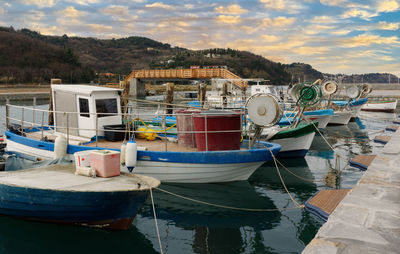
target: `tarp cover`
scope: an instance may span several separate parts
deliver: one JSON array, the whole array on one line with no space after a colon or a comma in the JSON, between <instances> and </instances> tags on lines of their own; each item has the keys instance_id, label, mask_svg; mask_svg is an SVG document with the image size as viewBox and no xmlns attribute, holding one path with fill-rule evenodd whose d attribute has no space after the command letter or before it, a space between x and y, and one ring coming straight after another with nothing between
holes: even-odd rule
<instances>
[{"instance_id":1,"label":"tarp cover","mask_svg":"<svg viewBox=\"0 0 400 254\"><path fill-rule=\"evenodd\" d=\"M36 168L55 164L61 164L63 164L61 165L73 163L72 162L71 160L62 158L51 160L34 161L30 159L25 158L12 154L14 155L11 155L7 156L5 163L5 171L13 171L32 168Z\"/></svg>"}]
</instances>

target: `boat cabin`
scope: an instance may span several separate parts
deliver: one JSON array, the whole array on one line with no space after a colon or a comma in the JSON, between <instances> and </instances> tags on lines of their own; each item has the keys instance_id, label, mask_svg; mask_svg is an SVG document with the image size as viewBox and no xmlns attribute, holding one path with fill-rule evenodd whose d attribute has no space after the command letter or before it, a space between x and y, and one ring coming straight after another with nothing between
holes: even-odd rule
<instances>
[{"instance_id":1,"label":"boat cabin","mask_svg":"<svg viewBox=\"0 0 400 254\"><path fill-rule=\"evenodd\" d=\"M122 119L121 112L120 96L122 89L109 88L90 85L70 85L59 84L51 86L53 102L53 112L55 131L72 135L90 138L96 136L96 129L98 129L97 135L104 136L103 126L110 125L121 124Z\"/></svg>"}]
</instances>

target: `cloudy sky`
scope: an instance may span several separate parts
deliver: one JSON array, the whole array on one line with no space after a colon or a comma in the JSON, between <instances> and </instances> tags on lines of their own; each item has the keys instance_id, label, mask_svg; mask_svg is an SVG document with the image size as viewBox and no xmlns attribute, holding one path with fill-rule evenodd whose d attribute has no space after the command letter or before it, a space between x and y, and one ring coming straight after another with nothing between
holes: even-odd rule
<instances>
[{"instance_id":1,"label":"cloudy sky","mask_svg":"<svg viewBox=\"0 0 400 254\"><path fill-rule=\"evenodd\" d=\"M272 60L284 63L301 62L310 64L319 71L333 73L356 73L387 72L400 75L400 0L251 0L221 1L199 0L192 1L184 0L177 1L163 0L30 0L0 0L0 26L12 26L16 29L27 28L48 35L61 35L106 38L117 38L133 36L142 36L173 45L192 49L221 48L231 48L250 51Z\"/></svg>"}]
</instances>

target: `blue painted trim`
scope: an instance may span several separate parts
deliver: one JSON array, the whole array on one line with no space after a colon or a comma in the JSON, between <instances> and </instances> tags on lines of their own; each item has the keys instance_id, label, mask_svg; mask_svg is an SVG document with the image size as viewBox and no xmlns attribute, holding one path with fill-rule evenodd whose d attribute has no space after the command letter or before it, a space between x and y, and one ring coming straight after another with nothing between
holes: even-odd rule
<instances>
[{"instance_id":1,"label":"blue painted trim","mask_svg":"<svg viewBox=\"0 0 400 254\"><path fill-rule=\"evenodd\" d=\"M388 131L395 132L398 130L394 128L386 127L385 130Z\"/></svg>"},{"instance_id":2,"label":"blue painted trim","mask_svg":"<svg viewBox=\"0 0 400 254\"><path fill-rule=\"evenodd\" d=\"M91 222L106 220L112 220L129 218L133 218L150 193L147 190L111 192L100 191L96 192L65 191L31 188L0 184L0 213L6 215L17 216L31 219L48 220L68 223Z\"/></svg>"},{"instance_id":3,"label":"blue painted trim","mask_svg":"<svg viewBox=\"0 0 400 254\"><path fill-rule=\"evenodd\" d=\"M387 144L387 142L386 141L374 138L373 141L377 143L383 144Z\"/></svg>"},{"instance_id":4,"label":"blue painted trim","mask_svg":"<svg viewBox=\"0 0 400 254\"><path fill-rule=\"evenodd\" d=\"M292 158L305 157L308 151L307 149L301 149L299 150L292 150L281 152L278 153L277 158Z\"/></svg>"},{"instance_id":5,"label":"blue painted trim","mask_svg":"<svg viewBox=\"0 0 400 254\"><path fill-rule=\"evenodd\" d=\"M313 197L315 197L319 192L319 191L316 193L305 202L305 207L306 211L307 211L315 215L319 218L326 222L330 214L329 214L322 210L320 208L309 203Z\"/></svg>"},{"instance_id":6,"label":"blue painted trim","mask_svg":"<svg viewBox=\"0 0 400 254\"><path fill-rule=\"evenodd\" d=\"M272 160L272 157L269 151L270 149L275 156L281 148L279 144L264 142L257 143L260 147L254 147L249 150L212 151L192 152L182 152L160 151L137 151L137 157L139 161L148 161L169 162L180 163L203 164L216 164L239 163L259 162ZM54 151L54 143L30 139L8 131L5 134L9 140L28 146L43 150ZM110 150L119 151L119 149L80 146L74 145L68 145L67 153L72 155L76 152L88 150L102 150L106 149ZM242 147L244 148L248 147L247 141L243 141Z\"/></svg>"},{"instance_id":7,"label":"blue painted trim","mask_svg":"<svg viewBox=\"0 0 400 254\"><path fill-rule=\"evenodd\" d=\"M394 119L393 124L400 124L400 120L395 120Z\"/></svg>"},{"instance_id":8,"label":"blue painted trim","mask_svg":"<svg viewBox=\"0 0 400 254\"><path fill-rule=\"evenodd\" d=\"M322 109L322 110L306 111L302 114L307 115L334 115L334 110L330 109Z\"/></svg>"},{"instance_id":9,"label":"blue painted trim","mask_svg":"<svg viewBox=\"0 0 400 254\"><path fill-rule=\"evenodd\" d=\"M355 163L352 159L349 161L349 165L353 167L357 168L363 171L367 170L368 167L366 165L356 162Z\"/></svg>"},{"instance_id":10,"label":"blue painted trim","mask_svg":"<svg viewBox=\"0 0 400 254\"><path fill-rule=\"evenodd\" d=\"M358 106L366 104L368 102L368 98L362 98L360 99L351 101L349 104L350 107ZM339 106L344 106L349 102L345 101L331 101L334 103Z\"/></svg>"}]
</instances>

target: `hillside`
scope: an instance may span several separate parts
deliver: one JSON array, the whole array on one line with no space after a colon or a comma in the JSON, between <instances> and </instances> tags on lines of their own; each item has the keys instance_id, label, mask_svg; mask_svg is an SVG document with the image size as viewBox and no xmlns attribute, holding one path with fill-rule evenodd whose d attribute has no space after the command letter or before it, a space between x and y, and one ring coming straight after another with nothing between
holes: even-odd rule
<instances>
[{"instance_id":1,"label":"hillside","mask_svg":"<svg viewBox=\"0 0 400 254\"><path fill-rule=\"evenodd\" d=\"M189 68L193 66L226 66L229 70L243 78L262 78L268 80L274 85L284 85L290 82L306 81L313 81L319 78L327 77L331 74L323 74L307 64L297 63L282 65L250 52L219 48L195 51L177 47L172 47L168 44L155 41L148 38L135 36L118 39L103 39L61 36L48 36L26 29L16 30L12 28L0 27L0 83L12 84L23 83L48 83L50 79L55 77L63 79L65 83L116 82L134 69L181 68ZM370 82L374 83L385 82L383 77L388 74L375 74L364 78L364 82ZM342 81L347 81L347 75ZM392 75L393 81L396 78Z\"/></svg>"},{"instance_id":2,"label":"hillside","mask_svg":"<svg viewBox=\"0 0 400 254\"><path fill-rule=\"evenodd\" d=\"M270 80L272 84L281 85L290 82L290 75L284 70L282 65L248 52L229 49L213 49L196 51L175 47L142 37L131 37L127 38L103 40L92 38L69 37L65 35L61 36L46 36L36 32L25 29L17 30L2 27L0 31L0 47L1 51L0 72L0 83L32 83L47 82L54 77L59 77L69 83L98 81L99 77L94 73L114 73L119 75L114 76L114 82L123 75L129 74L134 69L159 68L189 68L194 65L199 66L226 66L233 72L244 78L262 78Z\"/></svg>"}]
</instances>

